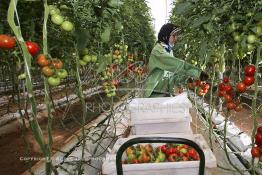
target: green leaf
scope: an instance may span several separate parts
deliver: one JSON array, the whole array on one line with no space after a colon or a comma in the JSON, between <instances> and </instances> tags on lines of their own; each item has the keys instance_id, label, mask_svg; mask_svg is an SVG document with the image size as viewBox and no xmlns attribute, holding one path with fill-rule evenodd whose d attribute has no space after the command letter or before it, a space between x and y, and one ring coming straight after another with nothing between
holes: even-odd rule
<instances>
[{"instance_id":1,"label":"green leaf","mask_svg":"<svg viewBox=\"0 0 262 175\"><path fill-rule=\"evenodd\" d=\"M106 27L103 32L100 36L101 37L101 41L104 43L106 43L110 41L111 29L111 27Z\"/></svg>"},{"instance_id":2,"label":"green leaf","mask_svg":"<svg viewBox=\"0 0 262 175\"><path fill-rule=\"evenodd\" d=\"M200 59L202 63L204 59L205 60L207 49L207 41L205 40L201 43L199 51L199 61Z\"/></svg>"},{"instance_id":3,"label":"green leaf","mask_svg":"<svg viewBox=\"0 0 262 175\"><path fill-rule=\"evenodd\" d=\"M105 62L106 58L104 56L98 57L99 68L98 66L96 73L98 74L104 71L106 68L108 64L106 60Z\"/></svg>"},{"instance_id":4,"label":"green leaf","mask_svg":"<svg viewBox=\"0 0 262 175\"><path fill-rule=\"evenodd\" d=\"M178 15L180 15L185 14L193 8L193 4L189 2L184 2L186 3L180 3L175 5L174 13Z\"/></svg>"},{"instance_id":5,"label":"green leaf","mask_svg":"<svg viewBox=\"0 0 262 175\"><path fill-rule=\"evenodd\" d=\"M116 8L123 4L123 2L119 0L109 0L108 5L114 8Z\"/></svg>"},{"instance_id":6,"label":"green leaf","mask_svg":"<svg viewBox=\"0 0 262 175\"><path fill-rule=\"evenodd\" d=\"M207 22L207 20L208 22L211 16L207 15L203 16L200 16L200 17L193 20L191 27L195 28L200 26L202 24Z\"/></svg>"},{"instance_id":7,"label":"green leaf","mask_svg":"<svg viewBox=\"0 0 262 175\"><path fill-rule=\"evenodd\" d=\"M79 50L83 50L86 46L88 41L89 32L90 31L86 30L80 29L82 30L75 30L75 33L74 33L76 37L77 42L77 46Z\"/></svg>"},{"instance_id":8,"label":"green leaf","mask_svg":"<svg viewBox=\"0 0 262 175\"><path fill-rule=\"evenodd\" d=\"M258 21L262 20L262 12L257 13L254 17L254 20Z\"/></svg>"}]
</instances>

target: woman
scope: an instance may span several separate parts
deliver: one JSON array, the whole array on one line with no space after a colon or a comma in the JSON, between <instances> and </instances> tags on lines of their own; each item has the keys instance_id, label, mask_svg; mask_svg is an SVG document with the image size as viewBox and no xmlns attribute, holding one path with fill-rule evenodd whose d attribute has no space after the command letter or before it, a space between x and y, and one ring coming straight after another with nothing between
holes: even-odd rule
<instances>
[{"instance_id":1,"label":"woman","mask_svg":"<svg viewBox=\"0 0 262 175\"><path fill-rule=\"evenodd\" d=\"M158 36L158 40L150 55L148 67L149 75L146 81L144 88L144 97L157 97L170 96L172 93L175 79L180 78L181 80L181 77L185 80L190 77L199 78L199 76L202 81L207 79L208 75L203 72L198 68L184 61L173 56L172 47L176 41L177 37L181 30L173 24L169 23L163 25L159 32Z\"/></svg>"}]
</instances>

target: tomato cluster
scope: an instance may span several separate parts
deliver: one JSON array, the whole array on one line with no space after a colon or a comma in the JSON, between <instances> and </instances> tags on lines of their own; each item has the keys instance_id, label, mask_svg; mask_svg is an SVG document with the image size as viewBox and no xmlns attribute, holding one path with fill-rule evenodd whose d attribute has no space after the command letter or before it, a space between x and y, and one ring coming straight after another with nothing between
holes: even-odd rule
<instances>
[{"instance_id":1,"label":"tomato cluster","mask_svg":"<svg viewBox=\"0 0 262 175\"><path fill-rule=\"evenodd\" d=\"M241 111L242 107L240 100L238 96L240 94L245 92L248 86L251 86L255 81L254 74L255 76L256 69L254 65L248 65L245 69L245 76L243 81L237 83L235 87L235 93L233 87L230 83L230 81L228 77L224 77L223 80L223 82L218 85L218 96L224 99L225 102L228 110L233 110L233 109L237 112ZM235 101L234 99L235 96Z\"/></svg>"},{"instance_id":2,"label":"tomato cluster","mask_svg":"<svg viewBox=\"0 0 262 175\"><path fill-rule=\"evenodd\" d=\"M108 81L103 83L103 87L104 91L105 92L107 97L114 97L116 94L116 88L119 84L119 81L117 80L111 80L113 81Z\"/></svg>"},{"instance_id":3,"label":"tomato cluster","mask_svg":"<svg viewBox=\"0 0 262 175\"><path fill-rule=\"evenodd\" d=\"M137 144L139 145L128 147L125 151L126 155L126 159L121 162L124 164L129 164L148 163L152 163L169 162L190 161L194 161L199 160L199 156L196 150L195 149L184 144L167 144L159 146L155 148L150 144L143 145Z\"/></svg>"},{"instance_id":4,"label":"tomato cluster","mask_svg":"<svg viewBox=\"0 0 262 175\"><path fill-rule=\"evenodd\" d=\"M231 110L235 109L237 112L241 110L242 109L242 105L240 104L240 100L234 101L233 98L234 93L232 85L231 86L230 81L228 77L224 77L223 80L223 82L218 85L218 96L222 98L223 98L224 102L225 101L227 109L230 110Z\"/></svg>"},{"instance_id":5,"label":"tomato cluster","mask_svg":"<svg viewBox=\"0 0 262 175\"><path fill-rule=\"evenodd\" d=\"M59 59L47 59L47 57L43 54L39 54L37 58L37 63L41 69L42 74L47 77L48 77L48 81L49 85L53 86L57 86L60 84L61 80L62 79L66 78L68 76L68 72L64 69L62 69L63 67L63 62Z\"/></svg>"},{"instance_id":6,"label":"tomato cluster","mask_svg":"<svg viewBox=\"0 0 262 175\"><path fill-rule=\"evenodd\" d=\"M128 45L127 47L127 45L119 44L115 44L114 47L113 56L112 54L113 61L114 63L119 64L123 62L124 58L127 54Z\"/></svg>"},{"instance_id":7,"label":"tomato cluster","mask_svg":"<svg viewBox=\"0 0 262 175\"><path fill-rule=\"evenodd\" d=\"M262 126L261 126L257 128L257 131L255 137L255 142L256 146L251 149L251 151L252 157L257 158L261 159L259 160L262 161L262 153L261 155L262 149Z\"/></svg>"},{"instance_id":8,"label":"tomato cluster","mask_svg":"<svg viewBox=\"0 0 262 175\"><path fill-rule=\"evenodd\" d=\"M88 54L87 50L84 54L84 57L83 55L82 59L79 60L79 64L82 66L88 65L86 64L88 63L92 63L90 62L94 63L97 62L97 56L96 55L92 55Z\"/></svg>"},{"instance_id":9,"label":"tomato cluster","mask_svg":"<svg viewBox=\"0 0 262 175\"><path fill-rule=\"evenodd\" d=\"M188 84L188 88L192 90L196 88L197 92L198 95L201 96L205 95L209 90L210 86L207 82L202 82L202 81L197 79L197 80L192 81L194 82L189 82Z\"/></svg>"},{"instance_id":10,"label":"tomato cluster","mask_svg":"<svg viewBox=\"0 0 262 175\"><path fill-rule=\"evenodd\" d=\"M61 26L61 30L62 29L65 31L69 32L73 30L74 28L74 24L68 20L64 20L64 18L61 14L59 9L56 7L52 5L49 5L49 13L51 16L51 21L55 24Z\"/></svg>"}]
</instances>

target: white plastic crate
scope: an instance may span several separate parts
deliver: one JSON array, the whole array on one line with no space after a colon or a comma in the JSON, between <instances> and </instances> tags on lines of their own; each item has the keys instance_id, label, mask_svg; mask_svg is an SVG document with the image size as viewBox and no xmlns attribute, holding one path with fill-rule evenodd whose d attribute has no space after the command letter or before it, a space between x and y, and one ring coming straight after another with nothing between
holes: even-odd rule
<instances>
[{"instance_id":1,"label":"white plastic crate","mask_svg":"<svg viewBox=\"0 0 262 175\"><path fill-rule=\"evenodd\" d=\"M198 175L199 165L199 161L186 161L184 162L169 162L155 163L133 164L124 164L123 169L124 175L175 175ZM124 138L118 139L113 148L111 153L107 155L102 167L102 173L105 175L116 175L116 166L115 161L116 157L116 153L119 148L123 143L132 138L139 137L146 137L144 136L153 137L159 136L162 137L168 137L185 138L193 141L197 143L202 149L205 155L205 168L213 168L217 165L215 156L210 149L202 135L198 134L191 135L179 134L166 134L164 135L140 135L132 136L128 138Z\"/></svg>"},{"instance_id":2,"label":"white plastic crate","mask_svg":"<svg viewBox=\"0 0 262 175\"><path fill-rule=\"evenodd\" d=\"M192 134L192 130L190 124L191 118L188 114L188 116L181 117L181 116L169 118L164 118L160 117L157 119L144 119L142 115L140 120L133 120L131 118L132 134L141 135L146 134L144 135L151 134L156 134L175 133L183 133Z\"/></svg>"},{"instance_id":3,"label":"white plastic crate","mask_svg":"<svg viewBox=\"0 0 262 175\"><path fill-rule=\"evenodd\" d=\"M187 115L189 112L189 108L193 106L187 97L187 93L183 93L179 95L174 97L146 98L137 98L132 100L128 106L129 112L130 110L131 120L133 119L136 120L141 118L142 116L144 119L148 119L163 117L174 117L180 115Z\"/></svg>"},{"instance_id":4,"label":"white plastic crate","mask_svg":"<svg viewBox=\"0 0 262 175\"><path fill-rule=\"evenodd\" d=\"M188 109L192 106L191 103L187 97L187 93L183 93L175 97L153 98L139 98L132 100L128 107L130 112L131 123L132 129L132 134L138 134L136 135L147 134L153 134L176 133L192 133L190 125L191 120L191 116Z\"/></svg>"}]
</instances>

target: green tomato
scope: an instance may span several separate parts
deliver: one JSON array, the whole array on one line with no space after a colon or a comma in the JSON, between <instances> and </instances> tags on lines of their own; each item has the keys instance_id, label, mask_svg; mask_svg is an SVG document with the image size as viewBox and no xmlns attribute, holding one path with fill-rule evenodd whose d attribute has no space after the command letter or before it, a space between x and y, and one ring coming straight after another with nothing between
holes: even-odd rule
<instances>
[{"instance_id":1,"label":"green tomato","mask_svg":"<svg viewBox=\"0 0 262 175\"><path fill-rule=\"evenodd\" d=\"M108 93L110 92L108 88L106 88L105 91L106 94L110 94Z\"/></svg>"},{"instance_id":2,"label":"green tomato","mask_svg":"<svg viewBox=\"0 0 262 175\"><path fill-rule=\"evenodd\" d=\"M83 58L83 60L87 63L91 61L92 59L93 58L89 55L85 55Z\"/></svg>"},{"instance_id":3,"label":"green tomato","mask_svg":"<svg viewBox=\"0 0 262 175\"><path fill-rule=\"evenodd\" d=\"M72 31L74 27L73 23L72 23L69 21L65 21L61 24L61 28L66 31L68 32Z\"/></svg>"},{"instance_id":4,"label":"green tomato","mask_svg":"<svg viewBox=\"0 0 262 175\"><path fill-rule=\"evenodd\" d=\"M252 44L256 42L257 40L257 39L256 35L251 34L249 35L248 35L247 39L248 43Z\"/></svg>"},{"instance_id":5,"label":"green tomato","mask_svg":"<svg viewBox=\"0 0 262 175\"><path fill-rule=\"evenodd\" d=\"M49 14L52 15L56 14L60 14L60 10L57 8L53 6L51 8L49 5Z\"/></svg>"},{"instance_id":6,"label":"green tomato","mask_svg":"<svg viewBox=\"0 0 262 175\"><path fill-rule=\"evenodd\" d=\"M60 78L58 77L49 77L48 80L48 84L51 86L58 86L60 83Z\"/></svg>"},{"instance_id":7,"label":"green tomato","mask_svg":"<svg viewBox=\"0 0 262 175\"><path fill-rule=\"evenodd\" d=\"M97 56L93 55L91 57L91 61L94 62L98 61L97 60Z\"/></svg>"},{"instance_id":8,"label":"green tomato","mask_svg":"<svg viewBox=\"0 0 262 175\"><path fill-rule=\"evenodd\" d=\"M237 42L240 42L241 40L241 35L240 37L239 33L233 33L234 40Z\"/></svg>"},{"instance_id":9,"label":"green tomato","mask_svg":"<svg viewBox=\"0 0 262 175\"><path fill-rule=\"evenodd\" d=\"M189 151L185 148L183 148L179 150L181 151L180 152L184 153L185 154Z\"/></svg>"},{"instance_id":10,"label":"green tomato","mask_svg":"<svg viewBox=\"0 0 262 175\"><path fill-rule=\"evenodd\" d=\"M79 60L79 64L82 66L85 66L87 63L85 61L81 60Z\"/></svg>"},{"instance_id":11,"label":"green tomato","mask_svg":"<svg viewBox=\"0 0 262 175\"><path fill-rule=\"evenodd\" d=\"M88 55L89 54L89 50L86 48L82 50L82 55Z\"/></svg>"},{"instance_id":12,"label":"green tomato","mask_svg":"<svg viewBox=\"0 0 262 175\"><path fill-rule=\"evenodd\" d=\"M247 50L249 51L253 51L254 47L252 44L247 44Z\"/></svg>"},{"instance_id":13,"label":"green tomato","mask_svg":"<svg viewBox=\"0 0 262 175\"><path fill-rule=\"evenodd\" d=\"M20 80L22 80L26 78L26 75L27 74L23 73L19 75L18 78Z\"/></svg>"},{"instance_id":14,"label":"green tomato","mask_svg":"<svg viewBox=\"0 0 262 175\"><path fill-rule=\"evenodd\" d=\"M106 95L108 98L112 97L112 94L111 93L107 93Z\"/></svg>"},{"instance_id":15,"label":"green tomato","mask_svg":"<svg viewBox=\"0 0 262 175\"><path fill-rule=\"evenodd\" d=\"M58 14L55 14L51 16L51 20L54 24L59 25L61 25L64 21L63 17L62 16Z\"/></svg>"},{"instance_id":16,"label":"green tomato","mask_svg":"<svg viewBox=\"0 0 262 175\"><path fill-rule=\"evenodd\" d=\"M64 69L61 69L57 71L57 76L61 79L63 79L67 77L68 76L68 72Z\"/></svg>"},{"instance_id":17,"label":"green tomato","mask_svg":"<svg viewBox=\"0 0 262 175\"><path fill-rule=\"evenodd\" d=\"M121 59L122 58L120 54L119 56L118 54L117 59Z\"/></svg>"},{"instance_id":18,"label":"green tomato","mask_svg":"<svg viewBox=\"0 0 262 175\"><path fill-rule=\"evenodd\" d=\"M116 96L116 92L114 91L115 92L111 92L111 96L113 97Z\"/></svg>"}]
</instances>

